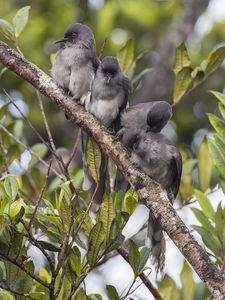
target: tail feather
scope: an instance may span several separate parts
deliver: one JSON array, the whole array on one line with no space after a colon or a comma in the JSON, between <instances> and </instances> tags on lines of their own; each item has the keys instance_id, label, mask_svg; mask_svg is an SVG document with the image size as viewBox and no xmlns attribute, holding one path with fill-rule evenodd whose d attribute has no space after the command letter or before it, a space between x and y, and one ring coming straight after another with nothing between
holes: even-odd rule
<instances>
[{"instance_id":1,"label":"tail feather","mask_svg":"<svg viewBox=\"0 0 225 300\"><path fill-rule=\"evenodd\" d=\"M159 223L152 214L153 213L149 212L148 229L148 237L150 242L151 254L152 262L153 264L156 268L156 277L158 273L158 271L162 272L164 268L165 262L165 240L161 225Z\"/></svg>"}]
</instances>

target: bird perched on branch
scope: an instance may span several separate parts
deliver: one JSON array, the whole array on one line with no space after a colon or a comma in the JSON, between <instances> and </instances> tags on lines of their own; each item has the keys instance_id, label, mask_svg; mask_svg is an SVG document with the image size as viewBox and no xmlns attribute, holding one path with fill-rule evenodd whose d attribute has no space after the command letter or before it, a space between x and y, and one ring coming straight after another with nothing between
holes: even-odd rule
<instances>
[{"instance_id":1,"label":"bird perched on branch","mask_svg":"<svg viewBox=\"0 0 225 300\"><path fill-rule=\"evenodd\" d=\"M179 189L182 169L182 158L177 148L161 133L147 132L145 130L136 128L130 128L123 133L122 143L131 151L131 161L144 172L162 186L162 188L166 190L171 203L172 205L177 195ZM164 267L165 257L165 241L161 226L150 211L148 225L148 236L150 243L152 259L157 271L162 271Z\"/></svg>"},{"instance_id":2,"label":"bird perched on branch","mask_svg":"<svg viewBox=\"0 0 225 300\"><path fill-rule=\"evenodd\" d=\"M63 43L65 45L58 51L56 56L56 60L53 65L51 71L52 77L56 84L67 91L72 95L74 99L78 100L85 96L87 92L91 90L91 84L99 64L99 60L96 55L96 45L94 36L91 30L87 25L76 23L69 26L66 30L63 38L61 38L54 43Z\"/></svg>"},{"instance_id":3,"label":"bird perched on branch","mask_svg":"<svg viewBox=\"0 0 225 300\"><path fill-rule=\"evenodd\" d=\"M127 104L128 99L128 95L131 88L131 81L125 76L123 74L120 68L118 61L115 57L109 56L103 59L101 63L98 67L95 77L92 84L92 89L90 97L86 99L85 103L85 107L88 111L94 115L100 120L102 124L109 128L111 127L115 132L119 129L120 115L125 108Z\"/></svg>"},{"instance_id":4,"label":"bird perched on branch","mask_svg":"<svg viewBox=\"0 0 225 300\"><path fill-rule=\"evenodd\" d=\"M146 132L150 131L153 132L160 132L165 126L172 117L172 107L168 102L164 101L152 101L145 103L140 103L136 105L131 106L123 111L120 122L121 128L117 133L117 138L121 139L124 132L130 128L137 129L142 129ZM114 188L115 191L121 190L126 192L130 185L118 168L117 171Z\"/></svg>"}]
</instances>

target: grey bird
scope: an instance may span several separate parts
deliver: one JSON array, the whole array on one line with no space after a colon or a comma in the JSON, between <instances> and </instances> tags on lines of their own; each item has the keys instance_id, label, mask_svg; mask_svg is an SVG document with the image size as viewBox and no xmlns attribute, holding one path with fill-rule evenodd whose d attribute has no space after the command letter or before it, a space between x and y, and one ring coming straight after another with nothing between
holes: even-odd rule
<instances>
[{"instance_id":1,"label":"grey bird","mask_svg":"<svg viewBox=\"0 0 225 300\"><path fill-rule=\"evenodd\" d=\"M127 129L133 127L145 130L146 131L156 132L160 132L172 117L172 107L168 102L164 101L152 101L145 103L140 103L136 105L131 106L124 111L121 116L121 128Z\"/></svg>"},{"instance_id":2,"label":"grey bird","mask_svg":"<svg viewBox=\"0 0 225 300\"><path fill-rule=\"evenodd\" d=\"M65 45L58 51L56 56L56 60L53 65L51 70L51 74L54 81L57 85L65 90L71 94L75 100L81 99L82 96L86 95L87 92L90 91L92 82L99 63L99 61L96 55L96 45L94 36L91 30L87 25L76 23L69 26L66 30L63 38L59 39L54 43L61 43Z\"/></svg>"},{"instance_id":3,"label":"grey bird","mask_svg":"<svg viewBox=\"0 0 225 300\"><path fill-rule=\"evenodd\" d=\"M115 57L109 56L103 59L97 70L95 77L93 81L92 86L91 96L86 100L85 105L86 109L100 120L102 124L109 128L110 126L115 131L117 131L119 127L120 117L121 112L125 109L128 99L128 95L131 88L131 81L125 76L123 74L120 68L118 61Z\"/></svg>"},{"instance_id":4,"label":"grey bird","mask_svg":"<svg viewBox=\"0 0 225 300\"><path fill-rule=\"evenodd\" d=\"M168 102L164 101L152 101L145 103L141 103L132 106L124 110L121 116L121 120L120 121L121 125L121 129L117 133L117 138L121 139L124 132L130 128L137 129L142 129L146 132L150 131L153 132L160 132L165 126L172 117L172 107ZM118 168L117 171L114 187L115 191L121 190L125 192L129 189L129 184L122 174Z\"/></svg>"},{"instance_id":5,"label":"grey bird","mask_svg":"<svg viewBox=\"0 0 225 300\"><path fill-rule=\"evenodd\" d=\"M122 143L131 151L131 161L145 173L157 182L166 190L171 203L172 205L178 193L181 178L182 166L182 158L177 148L161 133L147 132L142 129L136 129L130 128L123 134ZM161 226L150 211L149 215L148 228L148 236L150 243L152 260L157 272L163 270L165 261L165 240Z\"/></svg>"}]
</instances>

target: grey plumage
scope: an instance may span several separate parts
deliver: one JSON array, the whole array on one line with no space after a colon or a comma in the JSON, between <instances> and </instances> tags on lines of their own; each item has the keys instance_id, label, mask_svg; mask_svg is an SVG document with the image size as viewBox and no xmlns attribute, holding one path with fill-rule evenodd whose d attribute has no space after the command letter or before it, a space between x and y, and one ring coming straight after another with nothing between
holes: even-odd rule
<instances>
[{"instance_id":1,"label":"grey plumage","mask_svg":"<svg viewBox=\"0 0 225 300\"><path fill-rule=\"evenodd\" d=\"M117 134L117 136L121 139L125 131L131 128L136 129L142 129L146 132L150 131L153 132L160 132L164 126L168 123L172 116L172 107L168 102L164 101L152 101L150 102L137 104L125 109L121 115L121 121L120 119L121 128ZM117 171L114 188L115 191L121 190L126 192L129 187L129 184L120 171L119 168Z\"/></svg>"},{"instance_id":2,"label":"grey plumage","mask_svg":"<svg viewBox=\"0 0 225 300\"><path fill-rule=\"evenodd\" d=\"M79 99L87 93L91 88L91 84L98 66L99 61L96 55L96 46L94 36L91 30L88 26L78 23L76 23L69 26L65 32L64 37L55 42L58 43L64 43L64 46L58 51L56 56L56 60L52 67L51 71L52 77L56 84L60 87L71 93L74 99Z\"/></svg>"},{"instance_id":3,"label":"grey plumage","mask_svg":"<svg viewBox=\"0 0 225 300\"><path fill-rule=\"evenodd\" d=\"M162 129L172 117L172 109L170 104L164 101L152 101L145 103L140 103L136 105L131 106L125 110L121 116L121 127L125 129L132 128L130 127L142 129L146 131L156 132L160 132Z\"/></svg>"},{"instance_id":4,"label":"grey plumage","mask_svg":"<svg viewBox=\"0 0 225 300\"><path fill-rule=\"evenodd\" d=\"M126 107L127 103L129 90L131 89L131 81L125 76L123 74L120 68L118 61L115 57L109 56L104 58L98 68L94 79L92 85L92 89L91 96L86 100L85 105L86 109L100 120L102 124L108 127L112 127L115 131L118 129L118 125L120 118L120 114L122 110Z\"/></svg>"},{"instance_id":5,"label":"grey plumage","mask_svg":"<svg viewBox=\"0 0 225 300\"><path fill-rule=\"evenodd\" d=\"M166 190L172 205L177 195L179 189L182 169L182 159L180 154L176 147L163 135L160 133L147 132L141 129L136 129L130 128L123 133L122 143L131 151L131 161L144 172L149 176L160 184L161 184L162 188ZM165 258L165 242L161 226L150 211L149 217L148 232L151 248L151 254L153 262L156 266L157 273L163 270Z\"/></svg>"}]
</instances>

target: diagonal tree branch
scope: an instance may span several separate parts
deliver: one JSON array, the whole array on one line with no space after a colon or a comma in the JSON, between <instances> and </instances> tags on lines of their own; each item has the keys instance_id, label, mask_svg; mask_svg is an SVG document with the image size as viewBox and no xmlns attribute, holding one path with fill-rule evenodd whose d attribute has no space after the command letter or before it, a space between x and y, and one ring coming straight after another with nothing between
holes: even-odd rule
<instances>
[{"instance_id":1,"label":"diagonal tree branch","mask_svg":"<svg viewBox=\"0 0 225 300\"><path fill-rule=\"evenodd\" d=\"M225 298L225 280L224 276L221 272L211 260L206 252L196 241L171 205L165 191L155 182L132 166L128 154L119 142L115 142L105 127L101 125L95 117L85 111L83 107L74 101L60 89L54 83L49 76L32 64L23 58L16 52L9 47L4 43L0 41L0 62L8 68L30 83L43 94L45 95L65 113L69 116L72 121L77 124L90 135L92 136L105 153L111 157L129 181L131 185L135 188L139 196L148 206L163 228L179 249L184 256L192 266L201 279L206 285L216 300Z\"/></svg>"}]
</instances>

